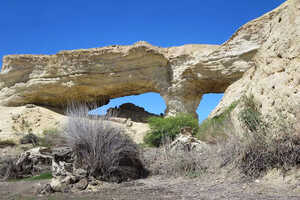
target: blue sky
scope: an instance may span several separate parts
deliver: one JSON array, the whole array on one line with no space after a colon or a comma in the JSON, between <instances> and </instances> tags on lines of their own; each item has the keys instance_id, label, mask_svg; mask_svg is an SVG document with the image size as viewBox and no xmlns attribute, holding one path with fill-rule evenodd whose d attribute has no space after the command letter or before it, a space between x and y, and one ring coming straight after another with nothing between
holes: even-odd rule
<instances>
[{"instance_id":1,"label":"blue sky","mask_svg":"<svg viewBox=\"0 0 300 200\"><path fill-rule=\"evenodd\" d=\"M284 0L214 0L209 1L193 0L150 0L88 0L84 1L80 0L28 0L24 1L16 0L9 0L0 2L0 60L6 54L53 54L61 50L87 48L97 47L118 44L126 45L142 40L146 41L154 45L165 47L194 43L207 44L220 44L224 42L241 26L251 20L256 18L280 5ZM149 112L160 113L164 111L164 103L159 95L150 93L133 97L126 97L112 100L113 106L129 101L145 107ZM222 94L204 95L198 111L200 121L204 119L219 101Z\"/></svg>"}]
</instances>

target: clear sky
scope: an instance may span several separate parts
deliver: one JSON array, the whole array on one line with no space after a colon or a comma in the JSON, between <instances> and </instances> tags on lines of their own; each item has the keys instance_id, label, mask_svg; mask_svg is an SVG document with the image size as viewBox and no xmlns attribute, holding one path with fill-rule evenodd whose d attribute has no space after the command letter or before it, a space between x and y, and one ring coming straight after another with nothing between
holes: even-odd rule
<instances>
[{"instance_id":1,"label":"clear sky","mask_svg":"<svg viewBox=\"0 0 300 200\"><path fill-rule=\"evenodd\" d=\"M100 47L115 44L128 45L143 40L155 45L165 47L194 43L205 44L222 44L241 26L251 20L256 18L280 5L285 0L209 0L205 1L199 0L95 0L28 0L24 1L16 0L3 0L0 4L0 58L8 54L54 54L61 50ZM113 106L129 101L145 107L150 112L159 113L163 112L165 108L164 102L158 94L148 93L148 94L111 100ZM222 94L205 95L198 109L199 119L203 120L221 99Z\"/></svg>"}]
</instances>

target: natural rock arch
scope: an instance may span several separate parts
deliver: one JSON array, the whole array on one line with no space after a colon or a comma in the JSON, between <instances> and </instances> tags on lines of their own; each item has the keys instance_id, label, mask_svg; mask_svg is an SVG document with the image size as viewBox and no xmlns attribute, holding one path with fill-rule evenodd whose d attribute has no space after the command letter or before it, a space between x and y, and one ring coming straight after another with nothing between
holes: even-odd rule
<instances>
[{"instance_id":1,"label":"natural rock arch","mask_svg":"<svg viewBox=\"0 0 300 200\"><path fill-rule=\"evenodd\" d=\"M151 92L158 92L164 99L167 107L166 114L173 115L179 112L185 112L195 114L203 94L210 93L223 93L227 87L241 78L246 70L253 69L265 62L270 63L275 59L276 63L278 59L262 53L261 48L272 47L269 38L276 38L280 41L294 41L284 49L290 49L293 45L296 59L299 46L299 0L288 0L283 5L267 14L244 25L226 42L220 46L214 45L186 45L178 47L162 48L153 46L145 42L139 42L131 46L121 46L117 45L99 48L68 51L62 51L54 55L11 55L3 57L3 64L0 76L0 105L9 106L17 106L32 103L60 107L70 101L79 101L96 102L104 98L108 99ZM293 30L291 34L287 33L282 39L276 36L286 30ZM276 27L277 31L272 31L272 27ZM280 26L275 25L280 22Z\"/></svg>"},{"instance_id":2,"label":"natural rock arch","mask_svg":"<svg viewBox=\"0 0 300 200\"><path fill-rule=\"evenodd\" d=\"M4 57L2 71L0 77L0 95L1 105L10 106L17 106L32 103L57 107L64 105L69 101L81 101L94 102L101 101L105 98L108 99L151 92L158 92L163 98L167 106L166 115L173 115L178 112L186 112L194 114L201 99L202 94L208 92L223 92L228 86L242 75L243 70L232 68L229 73L227 69L223 67L219 69L210 66L209 62L204 66L196 66L200 64L194 60L201 58L204 59L211 52L220 47L217 46L201 45L187 45L179 47L165 48L156 47L144 42L140 42L130 46L112 46L85 50L63 51L55 55L12 55Z\"/></svg>"}]
</instances>

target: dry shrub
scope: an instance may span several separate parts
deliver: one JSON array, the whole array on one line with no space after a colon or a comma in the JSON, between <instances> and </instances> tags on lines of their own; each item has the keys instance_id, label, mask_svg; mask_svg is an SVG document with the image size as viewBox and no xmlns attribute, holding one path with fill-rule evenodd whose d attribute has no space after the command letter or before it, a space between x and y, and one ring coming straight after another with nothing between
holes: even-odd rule
<instances>
[{"instance_id":1,"label":"dry shrub","mask_svg":"<svg viewBox=\"0 0 300 200\"><path fill-rule=\"evenodd\" d=\"M8 157L10 158L1 159L0 164L0 179L5 180L12 178L18 178L18 171L16 166L15 163L17 159L16 158Z\"/></svg>"},{"instance_id":2,"label":"dry shrub","mask_svg":"<svg viewBox=\"0 0 300 200\"><path fill-rule=\"evenodd\" d=\"M31 145L36 146L38 143L39 138L34 134L33 133L29 133L25 135L20 139L20 144L33 144Z\"/></svg>"},{"instance_id":3,"label":"dry shrub","mask_svg":"<svg viewBox=\"0 0 300 200\"><path fill-rule=\"evenodd\" d=\"M225 140L230 136L228 132L228 130L234 129L231 120L231 112L235 109L239 102L240 101L235 101L230 105L220 114L212 118L208 118L201 123L199 127L199 130L197 134L197 138L208 143L213 144L221 143Z\"/></svg>"},{"instance_id":4,"label":"dry shrub","mask_svg":"<svg viewBox=\"0 0 300 200\"><path fill-rule=\"evenodd\" d=\"M256 178L265 174L269 170L274 168L281 169L284 171L289 170L291 167L300 166L300 139L299 134L297 135L293 124L280 114L278 114L278 118L271 123L276 124L276 132L274 132L274 127L267 123L257 108L255 102L253 101L253 97L248 98L243 96L242 102L244 107L241 111L239 118L245 129L244 134L242 138L233 135L227 139L226 144L222 150L223 166L232 163L245 175L250 178Z\"/></svg>"},{"instance_id":5,"label":"dry shrub","mask_svg":"<svg viewBox=\"0 0 300 200\"><path fill-rule=\"evenodd\" d=\"M65 135L67 143L73 150L76 157L76 165L87 170L89 175L101 180L116 182L118 182L145 177L147 173L140 159L140 152L139 148L129 137L125 135L123 130L115 125L111 122L95 117L88 115L89 107L82 105L71 105L67 111L67 113L69 120L65 129Z\"/></svg>"},{"instance_id":6,"label":"dry shrub","mask_svg":"<svg viewBox=\"0 0 300 200\"><path fill-rule=\"evenodd\" d=\"M161 175L167 177L178 177L182 176L195 177L200 176L205 173L208 167L206 166L207 154L201 153L196 151L192 151L177 149L169 149L169 143L165 143L159 148L145 148L144 158L146 162L147 167L152 175Z\"/></svg>"},{"instance_id":7,"label":"dry shrub","mask_svg":"<svg viewBox=\"0 0 300 200\"><path fill-rule=\"evenodd\" d=\"M291 135L287 135L276 138L273 138L268 141L263 139L261 140L253 140L246 144L241 155L240 156L238 165L242 172L247 175L253 177L257 177L265 173L267 170L275 168L282 169L285 171L295 166L299 166L300 162L300 139Z\"/></svg>"},{"instance_id":8,"label":"dry shrub","mask_svg":"<svg viewBox=\"0 0 300 200\"><path fill-rule=\"evenodd\" d=\"M49 128L51 129L47 129L43 130L43 134L40 138L39 136L38 144L41 146L46 147L53 147L64 146L66 143L65 139L62 134L62 131L56 128Z\"/></svg>"}]
</instances>

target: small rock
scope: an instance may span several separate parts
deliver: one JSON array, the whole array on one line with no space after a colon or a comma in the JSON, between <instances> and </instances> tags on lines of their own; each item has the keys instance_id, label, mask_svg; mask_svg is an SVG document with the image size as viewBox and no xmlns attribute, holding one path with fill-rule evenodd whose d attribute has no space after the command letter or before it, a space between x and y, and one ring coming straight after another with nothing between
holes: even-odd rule
<instances>
[{"instance_id":1,"label":"small rock","mask_svg":"<svg viewBox=\"0 0 300 200\"><path fill-rule=\"evenodd\" d=\"M44 194L42 195L53 193L54 191L51 186L50 184L46 184L45 186L40 188L40 189L37 190L37 194Z\"/></svg>"},{"instance_id":2,"label":"small rock","mask_svg":"<svg viewBox=\"0 0 300 200\"><path fill-rule=\"evenodd\" d=\"M62 192L67 191L67 184L62 182L59 178L52 178L50 185L53 191L58 192Z\"/></svg>"},{"instance_id":3,"label":"small rock","mask_svg":"<svg viewBox=\"0 0 300 200\"><path fill-rule=\"evenodd\" d=\"M27 108L34 108L36 106L33 104L28 104L24 107Z\"/></svg>"},{"instance_id":4,"label":"small rock","mask_svg":"<svg viewBox=\"0 0 300 200\"><path fill-rule=\"evenodd\" d=\"M85 190L87 188L88 184L88 180L85 178L83 179L81 179L77 184L76 182L75 187L79 190Z\"/></svg>"},{"instance_id":5,"label":"small rock","mask_svg":"<svg viewBox=\"0 0 300 200\"><path fill-rule=\"evenodd\" d=\"M126 122L126 126L128 127L132 127L133 123L131 120L132 119L128 119Z\"/></svg>"}]
</instances>

